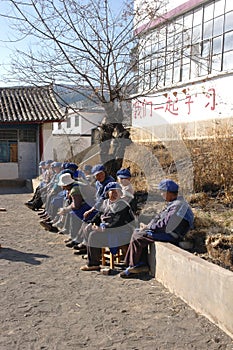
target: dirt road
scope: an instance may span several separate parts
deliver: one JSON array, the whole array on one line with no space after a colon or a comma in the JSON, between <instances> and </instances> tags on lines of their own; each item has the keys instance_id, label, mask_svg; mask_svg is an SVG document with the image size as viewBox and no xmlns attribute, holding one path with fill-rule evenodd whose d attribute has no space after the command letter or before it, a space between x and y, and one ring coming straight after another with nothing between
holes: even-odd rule
<instances>
[{"instance_id":1,"label":"dirt road","mask_svg":"<svg viewBox=\"0 0 233 350\"><path fill-rule=\"evenodd\" d=\"M0 206L6 208L7 212L0 212L1 224L0 242L2 246L0 253L0 289L1 297L0 318L1 322L0 335L0 350L7 350L69 350L88 349L113 350L117 349L160 350L182 350L186 349L211 350L217 349L232 350L233 346L232 340L223 332L205 318L195 312L181 300L173 295L154 279L149 278L123 280L117 275L105 276L97 272L83 272L78 269L85 262L81 257L73 255L73 251L65 247L64 236L46 231L41 228L38 215L22 204L31 197L25 194L8 194L0 195Z\"/></svg>"}]
</instances>

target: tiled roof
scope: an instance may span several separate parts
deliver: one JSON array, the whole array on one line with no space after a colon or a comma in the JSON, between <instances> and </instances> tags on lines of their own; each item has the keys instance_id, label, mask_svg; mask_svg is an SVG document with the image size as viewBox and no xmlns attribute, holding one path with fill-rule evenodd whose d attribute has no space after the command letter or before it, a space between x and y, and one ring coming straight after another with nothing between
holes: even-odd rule
<instances>
[{"instance_id":1,"label":"tiled roof","mask_svg":"<svg viewBox=\"0 0 233 350\"><path fill-rule=\"evenodd\" d=\"M64 114L61 109L55 98L53 90L52 85L48 85L46 86L41 86L37 87L33 86L23 87L12 87L0 88L0 123L17 123L22 122L33 123L53 122L58 121L64 119Z\"/></svg>"}]
</instances>

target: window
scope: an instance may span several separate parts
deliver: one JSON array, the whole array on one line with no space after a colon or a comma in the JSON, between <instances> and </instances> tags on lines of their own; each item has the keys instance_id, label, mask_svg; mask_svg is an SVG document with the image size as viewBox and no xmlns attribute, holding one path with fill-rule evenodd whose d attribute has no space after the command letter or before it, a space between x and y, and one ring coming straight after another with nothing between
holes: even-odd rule
<instances>
[{"instance_id":1,"label":"window","mask_svg":"<svg viewBox=\"0 0 233 350\"><path fill-rule=\"evenodd\" d=\"M213 19L214 15L214 4L213 2L209 4L208 3L205 7L204 5L204 22L206 22L212 19Z\"/></svg>"},{"instance_id":2,"label":"window","mask_svg":"<svg viewBox=\"0 0 233 350\"><path fill-rule=\"evenodd\" d=\"M67 128L71 128L71 118L69 117L68 116L66 122L67 120Z\"/></svg>"},{"instance_id":3,"label":"window","mask_svg":"<svg viewBox=\"0 0 233 350\"><path fill-rule=\"evenodd\" d=\"M224 12L225 2L223 1L217 1L215 2L214 11L214 17L216 17L220 15L224 14Z\"/></svg>"},{"instance_id":4,"label":"window","mask_svg":"<svg viewBox=\"0 0 233 350\"><path fill-rule=\"evenodd\" d=\"M18 160L18 154L17 141L4 140L0 140L0 162L2 163L13 162L17 162Z\"/></svg>"},{"instance_id":5,"label":"window","mask_svg":"<svg viewBox=\"0 0 233 350\"><path fill-rule=\"evenodd\" d=\"M0 132L0 162L2 163L13 162L18 162L18 142L36 142L37 134L36 129L21 129L17 130L11 129L1 129Z\"/></svg>"},{"instance_id":6,"label":"window","mask_svg":"<svg viewBox=\"0 0 233 350\"><path fill-rule=\"evenodd\" d=\"M185 82L191 79L212 74L216 75L221 72L233 70L233 1L225 0L215 0L201 5L197 8L190 11L159 27L155 28L153 32L141 38L141 54L139 58L140 62L139 66L140 88L172 86L178 82ZM152 80L149 79L148 69L152 71Z\"/></svg>"},{"instance_id":7,"label":"window","mask_svg":"<svg viewBox=\"0 0 233 350\"><path fill-rule=\"evenodd\" d=\"M221 16L214 19L213 37L220 35L224 34L223 33L224 17L225 16Z\"/></svg>"},{"instance_id":8,"label":"window","mask_svg":"<svg viewBox=\"0 0 233 350\"><path fill-rule=\"evenodd\" d=\"M35 144L36 140L36 130L30 129L22 129L24 130L19 130L19 141L22 142L34 142Z\"/></svg>"},{"instance_id":9,"label":"window","mask_svg":"<svg viewBox=\"0 0 233 350\"><path fill-rule=\"evenodd\" d=\"M233 30L233 11L228 13L227 12L225 19L225 32L231 30Z\"/></svg>"},{"instance_id":10,"label":"window","mask_svg":"<svg viewBox=\"0 0 233 350\"><path fill-rule=\"evenodd\" d=\"M233 50L233 31L231 32L230 32L226 34L225 33L224 46L224 51L226 52L230 50Z\"/></svg>"},{"instance_id":11,"label":"window","mask_svg":"<svg viewBox=\"0 0 233 350\"><path fill-rule=\"evenodd\" d=\"M17 135L17 130L11 130L3 129L1 130L0 131L0 140L12 140L17 141L18 136Z\"/></svg>"},{"instance_id":12,"label":"window","mask_svg":"<svg viewBox=\"0 0 233 350\"><path fill-rule=\"evenodd\" d=\"M204 24L203 39L205 39L203 40L208 39L212 37L213 25L213 20L212 20L210 21L209 21L205 23Z\"/></svg>"},{"instance_id":13,"label":"window","mask_svg":"<svg viewBox=\"0 0 233 350\"><path fill-rule=\"evenodd\" d=\"M76 115L75 118L75 127L78 127L80 123L79 119L79 115Z\"/></svg>"},{"instance_id":14,"label":"window","mask_svg":"<svg viewBox=\"0 0 233 350\"><path fill-rule=\"evenodd\" d=\"M228 51L230 52L224 53L223 62L223 69L227 71L231 69L232 71L233 67L233 51Z\"/></svg>"},{"instance_id":15,"label":"window","mask_svg":"<svg viewBox=\"0 0 233 350\"><path fill-rule=\"evenodd\" d=\"M225 11L227 12L233 10L233 2L228 0L226 0L226 2L225 7L226 5Z\"/></svg>"},{"instance_id":16,"label":"window","mask_svg":"<svg viewBox=\"0 0 233 350\"><path fill-rule=\"evenodd\" d=\"M213 39L213 50L212 48L213 55L215 55L221 53L222 51L223 38L224 37L220 36Z\"/></svg>"}]
</instances>

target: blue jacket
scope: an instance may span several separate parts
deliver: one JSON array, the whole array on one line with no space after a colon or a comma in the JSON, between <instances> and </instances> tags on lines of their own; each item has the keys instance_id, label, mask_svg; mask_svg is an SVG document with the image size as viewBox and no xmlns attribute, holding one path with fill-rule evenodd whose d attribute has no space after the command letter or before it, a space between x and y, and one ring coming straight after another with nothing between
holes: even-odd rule
<instances>
[{"instance_id":1,"label":"blue jacket","mask_svg":"<svg viewBox=\"0 0 233 350\"><path fill-rule=\"evenodd\" d=\"M189 230L189 229L193 228L194 216L192 211L188 203L181 197L173 201L169 202L165 208L153 219L151 221L148 225L149 230L156 232L164 232L169 233L174 232L180 236L184 236Z\"/></svg>"}]
</instances>

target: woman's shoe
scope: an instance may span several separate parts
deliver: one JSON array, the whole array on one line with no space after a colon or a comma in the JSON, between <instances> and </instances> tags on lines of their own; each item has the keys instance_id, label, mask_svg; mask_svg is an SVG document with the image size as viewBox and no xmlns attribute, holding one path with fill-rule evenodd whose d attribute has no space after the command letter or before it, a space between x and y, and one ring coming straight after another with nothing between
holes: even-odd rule
<instances>
[{"instance_id":1,"label":"woman's shoe","mask_svg":"<svg viewBox=\"0 0 233 350\"><path fill-rule=\"evenodd\" d=\"M75 250L74 253L76 255L86 254L87 252L87 248L81 248L83 249Z\"/></svg>"},{"instance_id":2,"label":"woman's shoe","mask_svg":"<svg viewBox=\"0 0 233 350\"><path fill-rule=\"evenodd\" d=\"M85 245L82 243L76 245L72 248L76 250L86 249L86 245Z\"/></svg>"},{"instance_id":3,"label":"woman's shoe","mask_svg":"<svg viewBox=\"0 0 233 350\"><path fill-rule=\"evenodd\" d=\"M72 248L77 245L78 245L78 242L72 240L66 244L66 247L71 248Z\"/></svg>"}]
</instances>

